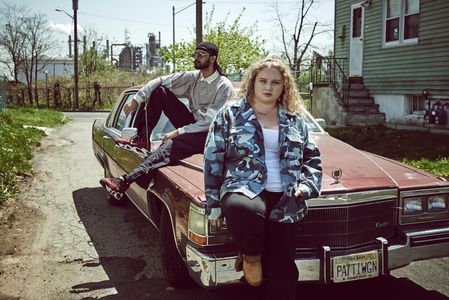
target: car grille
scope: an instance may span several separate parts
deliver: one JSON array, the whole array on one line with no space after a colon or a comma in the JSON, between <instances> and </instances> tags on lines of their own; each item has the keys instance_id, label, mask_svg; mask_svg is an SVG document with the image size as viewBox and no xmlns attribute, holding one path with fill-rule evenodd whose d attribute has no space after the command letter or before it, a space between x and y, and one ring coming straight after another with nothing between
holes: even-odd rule
<instances>
[{"instance_id":1,"label":"car grille","mask_svg":"<svg viewBox=\"0 0 449 300\"><path fill-rule=\"evenodd\" d=\"M298 246L299 250L312 250L320 248L323 246L328 246L335 250L340 249L346 249L371 243L378 237L383 237L387 239L393 237L394 231L395 199L341 206L326 207L328 206L309 208L309 212L306 216L300 223Z\"/></svg>"}]
</instances>

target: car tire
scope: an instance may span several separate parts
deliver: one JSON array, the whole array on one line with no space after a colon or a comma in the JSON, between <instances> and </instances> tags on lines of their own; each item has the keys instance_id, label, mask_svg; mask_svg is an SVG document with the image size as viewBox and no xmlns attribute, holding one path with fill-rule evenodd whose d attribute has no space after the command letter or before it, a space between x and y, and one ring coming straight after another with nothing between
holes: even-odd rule
<instances>
[{"instance_id":1,"label":"car tire","mask_svg":"<svg viewBox=\"0 0 449 300\"><path fill-rule=\"evenodd\" d=\"M161 240L160 247L162 265L166 279L172 287L181 288L191 286L193 282L189 275L186 265L179 253L176 247L170 215L165 207L162 211L160 226L160 234Z\"/></svg>"},{"instance_id":2,"label":"car tire","mask_svg":"<svg viewBox=\"0 0 449 300\"><path fill-rule=\"evenodd\" d=\"M125 205L128 201L129 199L126 194L123 194L122 198L121 199L117 199L109 193L108 193L105 188L106 197L109 204L117 206L121 206ZM104 176L107 177L112 177L112 176L109 171L105 168L104 172Z\"/></svg>"}]
</instances>

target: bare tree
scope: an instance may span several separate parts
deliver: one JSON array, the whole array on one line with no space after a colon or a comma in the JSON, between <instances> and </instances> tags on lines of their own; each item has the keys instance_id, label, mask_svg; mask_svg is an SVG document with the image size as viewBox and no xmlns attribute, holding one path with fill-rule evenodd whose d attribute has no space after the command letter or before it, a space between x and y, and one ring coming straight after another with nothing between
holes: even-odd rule
<instances>
[{"instance_id":1,"label":"bare tree","mask_svg":"<svg viewBox=\"0 0 449 300\"><path fill-rule=\"evenodd\" d=\"M48 28L48 22L45 15L36 13L29 15L27 7L14 5L3 1L0 10L0 51L5 54L0 61L6 68L9 72L9 75L13 77L15 82L19 82L19 75L21 71L24 73L27 85L27 93L31 105L33 102L33 80L34 82L34 99L38 101L37 84L37 74L40 69L44 68L49 61L48 57L52 56L52 52L58 44L54 42L52 33Z\"/></svg>"},{"instance_id":2,"label":"bare tree","mask_svg":"<svg viewBox=\"0 0 449 300\"><path fill-rule=\"evenodd\" d=\"M5 2L4 1L2 7L0 10L0 62L4 69L10 74L2 74L13 77L15 82L19 82L18 76L23 57L22 53L25 45L24 30L24 20L21 16L25 14L26 10L24 6L19 6Z\"/></svg>"},{"instance_id":3,"label":"bare tree","mask_svg":"<svg viewBox=\"0 0 449 300\"><path fill-rule=\"evenodd\" d=\"M49 63L50 59L48 57L52 56L52 51L56 49L57 44L54 39L51 31L48 30L48 22L44 14L36 13L28 17L24 18L25 22L25 34L27 42L25 49L25 57L26 59L23 64L23 70L27 78L28 92L31 103L32 91L32 84L34 80L34 99L38 105L38 93L37 78L38 72L45 68L45 66Z\"/></svg>"},{"instance_id":4,"label":"bare tree","mask_svg":"<svg viewBox=\"0 0 449 300\"><path fill-rule=\"evenodd\" d=\"M301 0L300 5L297 10L293 28L290 28L286 25L289 20L280 10L278 3L274 3L272 6L276 14L276 21L280 28L283 47L283 52L292 70L299 76L299 72L301 67L301 64L304 58L312 44L313 39L318 35L329 31L329 25L321 24L317 21L311 21L310 12L313 6L318 1L312 0ZM323 27L323 30L318 29Z\"/></svg>"}]
</instances>

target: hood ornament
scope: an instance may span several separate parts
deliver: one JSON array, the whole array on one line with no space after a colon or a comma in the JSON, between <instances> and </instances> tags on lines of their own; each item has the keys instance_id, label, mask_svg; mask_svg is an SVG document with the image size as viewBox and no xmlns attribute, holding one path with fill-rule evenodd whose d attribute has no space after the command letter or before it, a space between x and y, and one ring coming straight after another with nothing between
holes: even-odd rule
<instances>
[{"instance_id":1,"label":"hood ornament","mask_svg":"<svg viewBox=\"0 0 449 300\"><path fill-rule=\"evenodd\" d=\"M336 184L340 183L339 179L341 178L342 174L342 170L339 168L335 168L337 169L332 170L332 176L335 180L335 182L331 184Z\"/></svg>"}]
</instances>

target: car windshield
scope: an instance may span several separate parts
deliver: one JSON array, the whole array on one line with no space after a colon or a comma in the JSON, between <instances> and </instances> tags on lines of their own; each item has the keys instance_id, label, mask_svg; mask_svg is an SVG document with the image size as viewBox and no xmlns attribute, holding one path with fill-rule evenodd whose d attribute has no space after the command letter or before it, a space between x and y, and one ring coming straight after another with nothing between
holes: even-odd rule
<instances>
[{"instance_id":1,"label":"car windshield","mask_svg":"<svg viewBox=\"0 0 449 300\"><path fill-rule=\"evenodd\" d=\"M152 142L160 141L164 135L176 129L174 127L163 112L157 124L153 130L150 138ZM311 114L307 110L303 110L300 114L305 121L310 132L323 132L323 130L318 124ZM188 103L188 99L182 97L181 100L187 107ZM134 93L130 93L128 99L131 99ZM128 123L134 123L135 120L131 119Z\"/></svg>"},{"instance_id":2,"label":"car windshield","mask_svg":"<svg viewBox=\"0 0 449 300\"><path fill-rule=\"evenodd\" d=\"M175 130L175 128L164 114L162 114L160 119L156 126L153 130L151 137L151 141L157 141L161 140L164 135L169 132ZM305 121L310 132L323 132L323 131L316 121L307 110L300 113L302 117Z\"/></svg>"}]
</instances>

